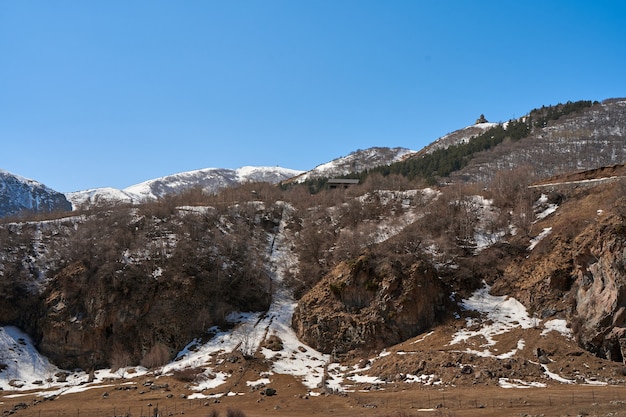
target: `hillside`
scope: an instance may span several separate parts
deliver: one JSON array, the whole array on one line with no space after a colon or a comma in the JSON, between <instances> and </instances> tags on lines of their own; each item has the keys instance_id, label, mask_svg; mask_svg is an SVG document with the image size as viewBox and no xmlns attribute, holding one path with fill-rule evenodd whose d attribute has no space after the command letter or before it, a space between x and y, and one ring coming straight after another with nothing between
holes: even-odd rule
<instances>
[{"instance_id":1,"label":"hillside","mask_svg":"<svg viewBox=\"0 0 626 417\"><path fill-rule=\"evenodd\" d=\"M191 191L132 206L98 205L69 217L0 223L0 321L5 327L0 334L2 402L24 416L67 414L111 412L113 403L137 416L157 406L172 414L203 415L239 407L248 415L356 415L383 416L407 410L448 415L554 415L555 408L564 414L621 415L626 391L626 270L626 182L616 155L626 142L621 125L626 108L621 99L575 107L569 113L550 106L508 125L487 126L466 140L460 131L451 142L414 158L436 153L441 160L464 152L464 166L426 188L426 179L371 169L355 187L310 193L307 183L278 187L265 183L247 183L210 195ZM569 150L550 153L554 160L529 165L526 156L560 144ZM582 143L610 143L611 153L603 146L589 146L585 155L570 155ZM499 129L503 141L481 142L490 129ZM490 146L477 152L467 146L475 140Z\"/></svg>"},{"instance_id":2,"label":"hillside","mask_svg":"<svg viewBox=\"0 0 626 417\"><path fill-rule=\"evenodd\" d=\"M416 152L405 148L394 148L375 147L367 149L355 151L345 156L337 158L329 162L319 165L313 169L297 176L291 180L299 183L314 179L323 178L339 177L354 173L359 173L373 168L374 167L387 165L401 160Z\"/></svg>"},{"instance_id":3,"label":"hillside","mask_svg":"<svg viewBox=\"0 0 626 417\"><path fill-rule=\"evenodd\" d=\"M476 156L467 167L457 173L452 177L472 181L489 181L496 172L521 166L525 166L532 170L538 179L575 171L588 170L623 163L626 159L626 145L623 138L626 133L626 99L615 99L597 103L574 113L556 119L542 120L540 126L535 126L528 136L522 140L505 142L500 146Z\"/></svg>"},{"instance_id":4,"label":"hillside","mask_svg":"<svg viewBox=\"0 0 626 417\"><path fill-rule=\"evenodd\" d=\"M68 193L67 197L75 208L82 207L88 207L102 203L138 203L146 201L151 201L195 190L210 194L214 194L223 189L251 182L263 182L275 184L302 173L299 171L277 167L253 167L247 166L235 170L218 168L210 168L178 173L150 180L119 190L111 188L101 188Z\"/></svg>"}]
</instances>

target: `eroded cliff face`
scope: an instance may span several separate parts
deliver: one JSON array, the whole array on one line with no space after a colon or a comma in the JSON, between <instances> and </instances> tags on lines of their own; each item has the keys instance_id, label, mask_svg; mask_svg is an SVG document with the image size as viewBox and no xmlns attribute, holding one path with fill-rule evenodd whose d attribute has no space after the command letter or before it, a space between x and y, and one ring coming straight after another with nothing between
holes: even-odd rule
<instances>
[{"instance_id":1,"label":"eroded cliff face","mask_svg":"<svg viewBox=\"0 0 626 417\"><path fill-rule=\"evenodd\" d=\"M47 223L45 228L39 223L16 225L9 224L0 229L0 242L4 243L4 251L0 251L0 324L10 324L25 330L32 338L39 350L58 366L67 369L80 368L86 370L103 367L115 368L141 364L147 367L158 366L168 361L191 341L206 334L210 327L228 325L226 318L232 311L266 311L271 299L269 278L263 263L268 243L268 233L273 233L282 212L280 206L267 208L250 204L218 211L204 206L195 210L146 206L128 211L125 207L99 211L87 216Z\"/></svg>"},{"instance_id":2,"label":"eroded cliff face","mask_svg":"<svg viewBox=\"0 0 626 417\"><path fill-rule=\"evenodd\" d=\"M605 186L579 193L561 206L553 216L537 223L535 232L549 229L550 233L531 250L527 249L522 255L510 259L502 276L493 278L492 292L499 295L508 294L518 299L535 315L542 320L551 317L566 318L580 346L598 356L616 361L623 361L626 357L626 219L623 213L624 202L619 188Z\"/></svg>"},{"instance_id":3,"label":"eroded cliff face","mask_svg":"<svg viewBox=\"0 0 626 417\"><path fill-rule=\"evenodd\" d=\"M140 270L106 276L90 270L80 263L75 263L61 270L44 292L40 300L39 314L33 323L37 341L41 352L62 368L70 369L76 367L88 369L110 366L117 367L140 363L148 367L167 362L191 340L205 333L207 328L213 325L224 323L224 315L233 309L232 305L221 299L219 290L214 287L217 282L198 276L180 276L167 279L160 279L142 274ZM254 289L258 295L257 299L249 301L249 306L258 310L265 310L269 302L269 295L264 287Z\"/></svg>"},{"instance_id":4,"label":"eroded cliff face","mask_svg":"<svg viewBox=\"0 0 626 417\"><path fill-rule=\"evenodd\" d=\"M576 242L578 249L575 259L575 280L572 290L573 309L570 313L573 326L581 345L586 349L612 360L623 361L626 357L626 220L620 216L612 216L602 221L601 226L580 235Z\"/></svg>"},{"instance_id":5,"label":"eroded cliff face","mask_svg":"<svg viewBox=\"0 0 626 417\"><path fill-rule=\"evenodd\" d=\"M354 261L341 263L300 300L294 314L292 324L302 341L323 352L343 355L355 350L379 349L403 341L427 330L442 317L448 303L448 292L437 276L435 269L425 261L415 259L411 262L392 257L376 257L372 255L363 255Z\"/></svg>"}]
</instances>

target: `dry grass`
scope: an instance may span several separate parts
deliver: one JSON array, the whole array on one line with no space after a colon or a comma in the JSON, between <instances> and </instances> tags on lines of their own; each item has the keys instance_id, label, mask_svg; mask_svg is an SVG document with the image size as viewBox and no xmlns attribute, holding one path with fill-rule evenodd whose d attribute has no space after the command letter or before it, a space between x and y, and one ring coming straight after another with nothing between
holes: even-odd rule
<instances>
[{"instance_id":1,"label":"dry grass","mask_svg":"<svg viewBox=\"0 0 626 417\"><path fill-rule=\"evenodd\" d=\"M11 398L6 391L1 397L3 415L20 403L27 408L18 409L14 415L28 417L94 416L152 416L156 407L161 415L211 416L242 417L261 417L281 415L295 417L332 415L339 417L363 416L380 417L414 417L426 415L446 417L544 415L599 415L626 416L626 387L604 387L556 385L541 389L504 389L493 386L450 387L442 389L400 384L385 391L311 397L306 397L306 389L287 377L282 377L276 385L278 395L271 397L261 397L258 392L245 392L240 395L223 397L217 402L213 400L190 400L181 398L181 394L190 394L182 385L170 380L171 391L153 392L141 394L135 390L113 390L109 388L94 389L80 393L61 396L51 401L44 401L33 395ZM102 398L105 391L109 393L108 399Z\"/></svg>"}]
</instances>

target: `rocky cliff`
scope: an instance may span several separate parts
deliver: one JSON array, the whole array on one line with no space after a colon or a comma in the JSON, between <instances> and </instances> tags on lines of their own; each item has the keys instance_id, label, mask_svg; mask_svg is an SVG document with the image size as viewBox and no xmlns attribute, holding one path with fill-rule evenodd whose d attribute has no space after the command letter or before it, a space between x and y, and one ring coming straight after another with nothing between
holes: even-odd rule
<instances>
[{"instance_id":1,"label":"rocky cliff","mask_svg":"<svg viewBox=\"0 0 626 417\"><path fill-rule=\"evenodd\" d=\"M568 183L564 188L568 194L556 213L535 223L532 234L537 238L540 234L544 236L536 245L509 259L501 276L492 276L494 294L508 294L517 298L541 319L559 316L567 319L580 346L602 357L621 362L626 357L626 219L623 182L616 182L589 188L588 183L581 183L581 187L573 188Z\"/></svg>"},{"instance_id":2,"label":"rocky cliff","mask_svg":"<svg viewBox=\"0 0 626 417\"><path fill-rule=\"evenodd\" d=\"M343 355L354 350L373 350L401 342L428 329L442 317L447 305L448 293L433 267L423 260L406 263L407 259L364 255L351 262L343 262L330 272L308 293L301 299L293 315L293 326L301 340L322 352Z\"/></svg>"},{"instance_id":3,"label":"rocky cliff","mask_svg":"<svg viewBox=\"0 0 626 417\"><path fill-rule=\"evenodd\" d=\"M162 209L161 205L133 210L120 208L55 222L22 224L12 223L0 228L3 247L0 270L0 323L18 326L31 335L39 350L58 366L67 369L80 368L85 370L109 366L114 368L138 363L148 367L164 364L193 339L204 335L211 326L228 326L227 315L234 311L264 311L270 303L269 280L262 263L267 249L267 234L275 225L280 214L280 205L264 210L262 205L251 204L218 211L209 207Z\"/></svg>"}]
</instances>

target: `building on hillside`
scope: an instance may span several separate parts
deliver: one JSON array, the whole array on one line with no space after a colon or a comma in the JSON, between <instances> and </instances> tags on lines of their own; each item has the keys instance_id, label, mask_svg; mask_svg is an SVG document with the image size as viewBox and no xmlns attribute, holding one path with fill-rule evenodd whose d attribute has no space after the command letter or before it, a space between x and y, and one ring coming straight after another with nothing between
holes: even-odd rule
<instances>
[{"instance_id":1,"label":"building on hillside","mask_svg":"<svg viewBox=\"0 0 626 417\"><path fill-rule=\"evenodd\" d=\"M327 182L327 187L330 189L344 188L345 189L353 185L355 185L359 183L359 179L329 179Z\"/></svg>"}]
</instances>

